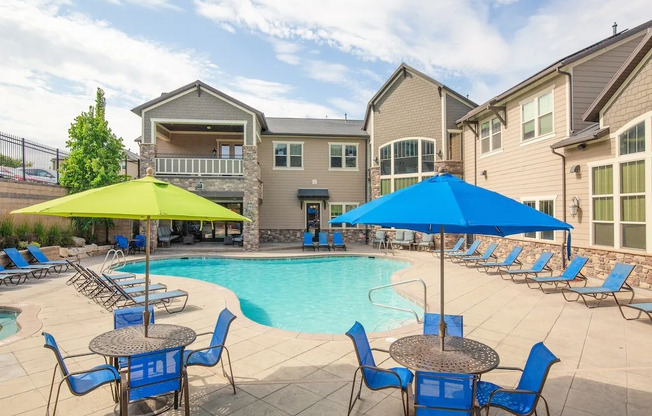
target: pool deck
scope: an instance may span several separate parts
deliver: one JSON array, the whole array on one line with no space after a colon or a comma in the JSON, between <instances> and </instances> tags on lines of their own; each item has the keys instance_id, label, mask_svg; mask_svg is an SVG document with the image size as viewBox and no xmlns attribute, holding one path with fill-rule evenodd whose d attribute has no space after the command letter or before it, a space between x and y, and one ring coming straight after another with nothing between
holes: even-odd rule
<instances>
[{"instance_id":1,"label":"pool deck","mask_svg":"<svg viewBox=\"0 0 652 416\"><path fill-rule=\"evenodd\" d=\"M582 303L565 301L560 294L549 294L462 266L446 262L446 313L464 315L464 335L495 348L500 355L501 365L522 367L533 344L542 340L562 361L552 367L544 391L554 416L608 415L649 416L652 412L652 325L646 317L632 322L623 319L613 301L605 301L600 308L588 309ZM346 415L352 376L357 364L351 341L343 335L318 335L283 331L259 325L243 316L233 293L214 284L176 277L152 276L152 281L168 284L168 290L185 289L191 297L184 312L171 315L156 309L156 322L186 325L199 332L212 331L219 311L227 305L238 317L232 324L226 343L230 351L238 391L234 396L219 368L189 368L191 415ZM0 341L0 415L43 415L55 360L51 351L44 349L41 330L53 334L66 355L88 352L88 343L95 336L112 328L112 315L65 284L71 272L15 286L1 286L0 305L24 308L29 313L19 322L24 329L19 335L22 339L9 343ZM439 260L430 253L398 250L393 254L363 246L351 246L346 254L372 255L411 261L412 265L394 275L393 280L423 279L427 283L429 309L439 311ZM64 386L58 412L62 415L113 415L113 404L108 388L103 388L81 397L73 397ZM402 415L399 393L386 390L372 392L364 388L352 415ZM415 324L387 333L371 334L373 346L388 348L387 338L421 333L422 327ZM173 250L157 250L155 258L166 256L209 255L211 250L173 246ZM493 371L482 378L509 387L514 386L520 373ZM255 256L326 255L281 247L270 247ZM71 371L86 369L104 362L100 357L72 359ZM637 290L635 302L652 301L652 291ZM214 255L251 256L239 250L228 250ZM83 259L85 266L98 266L104 258ZM419 299L418 290L407 288L408 295ZM207 346L208 339L199 339L193 346ZM377 363L386 358L376 352ZM590 280L588 285L601 284L599 280ZM395 366L390 359L381 366ZM504 413L492 410L492 415Z\"/></svg>"}]
</instances>

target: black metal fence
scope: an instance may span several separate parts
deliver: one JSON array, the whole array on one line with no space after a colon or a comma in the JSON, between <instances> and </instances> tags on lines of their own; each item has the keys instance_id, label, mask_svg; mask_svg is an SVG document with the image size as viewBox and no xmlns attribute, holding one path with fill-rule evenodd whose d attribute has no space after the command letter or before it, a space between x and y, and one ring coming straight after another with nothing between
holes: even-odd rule
<instances>
[{"instance_id":1,"label":"black metal fence","mask_svg":"<svg viewBox=\"0 0 652 416\"><path fill-rule=\"evenodd\" d=\"M57 148L50 147L27 139L0 132L0 178L43 183L56 184L59 182L59 171L60 164L69 154Z\"/></svg>"}]
</instances>

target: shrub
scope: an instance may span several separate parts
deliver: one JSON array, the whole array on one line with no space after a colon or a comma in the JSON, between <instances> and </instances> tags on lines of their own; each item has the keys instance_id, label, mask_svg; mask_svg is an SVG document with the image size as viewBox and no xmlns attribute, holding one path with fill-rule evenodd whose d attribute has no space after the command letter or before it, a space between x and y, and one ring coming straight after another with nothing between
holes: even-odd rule
<instances>
[{"instance_id":1,"label":"shrub","mask_svg":"<svg viewBox=\"0 0 652 416\"><path fill-rule=\"evenodd\" d=\"M30 232L30 228L28 224L26 223L21 223L17 225L16 224L14 234L21 240L26 240L28 241L33 240L32 234Z\"/></svg>"},{"instance_id":2,"label":"shrub","mask_svg":"<svg viewBox=\"0 0 652 416\"><path fill-rule=\"evenodd\" d=\"M2 218L0 221L0 236L5 237L9 237L13 235L14 233L14 223L12 218L7 216L7 217Z\"/></svg>"},{"instance_id":3,"label":"shrub","mask_svg":"<svg viewBox=\"0 0 652 416\"><path fill-rule=\"evenodd\" d=\"M61 231L59 226L55 224L48 227L46 232L45 241L39 240L40 243L47 246L52 246L61 245L60 241L61 239Z\"/></svg>"},{"instance_id":4,"label":"shrub","mask_svg":"<svg viewBox=\"0 0 652 416\"><path fill-rule=\"evenodd\" d=\"M66 226L68 227L63 227L61 231L60 241L60 245L64 247L70 247L74 245L72 238L73 236L73 228L70 226Z\"/></svg>"},{"instance_id":5,"label":"shrub","mask_svg":"<svg viewBox=\"0 0 652 416\"><path fill-rule=\"evenodd\" d=\"M27 241L19 241L17 245L17 249L20 250L25 250L29 244L29 242Z\"/></svg>"},{"instance_id":6,"label":"shrub","mask_svg":"<svg viewBox=\"0 0 652 416\"><path fill-rule=\"evenodd\" d=\"M44 225L40 222L36 222L33 226L32 231L34 235L36 241L37 241L42 244L45 244L47 234Z\"/></svg>"},{"instance_id":7,"label":"shrub","mask_svg":"<svg viewBox=\"0 0 652 416\"><path fill-rule=\"evenodd\" d=\"M14 236L0 236L0 248L4 249L5 248L10 248L17 247L18 245L18 238Z\"/></svg>"}]
</instances>

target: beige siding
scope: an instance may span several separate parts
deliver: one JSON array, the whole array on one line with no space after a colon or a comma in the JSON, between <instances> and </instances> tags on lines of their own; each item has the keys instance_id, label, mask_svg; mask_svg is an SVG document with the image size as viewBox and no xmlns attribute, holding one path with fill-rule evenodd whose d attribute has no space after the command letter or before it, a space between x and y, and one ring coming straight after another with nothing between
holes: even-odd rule
<instances>
[{"instance_id":1,"label":"beige siding","mask_svg":"<svg viewBox=\"0 0 652 416\"><path fill-rule=\"evenodd\" d=\"M450 150L451 160L462 160L462 145L461 134L457 133L451 135L451 148Z\"/></svg>"},{"instance_id":2,"label":"beige siding","mask_svg":"<svg viewBox=\"0 0 652 416\"><path fill-rule=\"evenodd\" d=\"M242 135L221 135L213 133L173 133L170 141L158 140L156 144L156 149L157 155L165 154L184 155L209 158L213 157L212 152L216 147L218 140L242 142Z\"/></svg>"},{"instance_id":3,"label":"beige siding","mask_svg":"<svg viewBox=\"0 0 652 416\"><path fill-rule=\"evenodd\" d=\"M612 133L616 132L627 123L638 116L652 110L652 58L649 52L639 72L633 76L629 83L608 107L604 112L602 122L604 126L609 126Z\"/></svg>"},{"instance_id":4,"label":"beige siding","mask_svg":"<svg viewBox=\"0 0 652 416\"><path fill-rule=\"evenodd\" d=\"M305 208L302 209L296 190L306 188L325 188L329 190L330 198L328 202L338 203L342 202L363 204L365 200L365 151L366 141L358 138L345 139L339 138L317 138L299 137L285 138L264 136L258 148L258 154L264 190L263 195L263 202L260 208L260 229L305 229ZM280 141L303 142L303 170L288 170L274 169L273 142ZM358 171L329 171L329 143L358 143ZM326 228L330 213L327 203L325 209L322 203L321 219L322 228ZM313 184L314 179L317 183Z\"/></svg>"},{"instance_id":5,"label":"beige siding","mask_svg":"<svg viewBox=\"0 0 652 416\"><path fill-rule=\"evenodd\" d=\"M455 122L467 113L474 108L461 101L454 96L450 94L446 94L446 129L453 129L457 127Z\"/></svg>"},{"instance_id":6,"label":"beige siding","mask_svg":"<svg viewBox=\"0 0 652 416\"><path fill-rule=\"evenodd\" d=\"M597 56L574 67L572 71L573 75L573 112L574 130L578 131L591 124L582 120L582 116L593 102L598 95L640 42L644 32L629 40Z\"/></svg>"},{"instance_id":7,"label":"beige siding","mask_svg":"<svg viewBox=\"0 0 652 416\"><path fill-rule=\"evenodd\" d=\"M562 199L561 158L551 153L550 145L566 137L566 81L563 76L557 76L527 93L512 97L507 104L507 127L503 126L502 134L503 150L483 157L480 152L480 142L474 138L468 127L464 128L465 179L470 183L474 183L474 145L477 146L477 185L499 192L520 202L523 197L555 197L555 217L561 219L563 214ZM555 134L543 140L521 143L521 101L535 97L549 90L553 90L554 104L553 116ZM484 170L488 171L486 179L479 174ZM557 233L556 241L561 243L561 233ZM492 117L488 112L481 122Z\"/></svg>"},{"instance_id":8,"label":"beige siding","mask_svg":"<svg viewBox=\"0 0 652 416\"><path fill-rule=\"evenodd\" d=\"M374 106L373 124L374 138L374 154L377 154L379 147L393 140L410 137L423 137L436 139L436 150L441 149L442 121L441 99L436 85L417 75L413 75L408 70L406 78L401 75L387 90Z\"/></svg>"}]
</instances>

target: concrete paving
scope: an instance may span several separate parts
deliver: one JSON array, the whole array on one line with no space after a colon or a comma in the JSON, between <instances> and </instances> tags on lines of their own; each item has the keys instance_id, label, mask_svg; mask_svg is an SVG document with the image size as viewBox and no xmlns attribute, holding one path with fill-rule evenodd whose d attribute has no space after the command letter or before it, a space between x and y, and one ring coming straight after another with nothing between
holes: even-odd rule
<instances>
[{"instance_id":1,"label":"concrete paving","mask_svg":"<svg viewBox=\"0 0 652 416\"><path fill-rule=\"evenodd\" d=\"M522 367L533 344L542 340L562 361L553 366L544 390L554 416L607 415L649 416L652 412L652 325L647 318L634 321L625 321L612 301L604 302L600 308L590 309L577 302L567 303L559 293L549 294L462 266L446 262L446 313L464 315L464 336L488 344L500 354L501 365ZM346 415L352 377L357 364L352 343L343 335L320 335L289 332L262 326L244 317L234 294L227 289L208 283L179 277L153 276L153 281L167 284L169 289L184 289L190 293L189 305L183 313L168 315L162 310L156 310L156 322L186 325L199 332L212 331L219 311L227 305L238 317L232 325L227 341L233 363L237 392L235 396L219 368L189 368L191 415ZM54 334L65 355L88 352L88 343L94 336L112 329L112 315L64 283L71 273L0 288L0 306L15 306L26 309L19 340L0 341L0 415L44 415L55 360L51 351L44 349L41 330ZM427 282L429 309L439 311L439 262L431 253L398 250L393 254L363 246L352 246L346 254L386 256L411 262L411 266L394 275L395 281L419 278ZM64 386L58 412L62 415L113 415L113 403L108 388L101 388L85 396L75 398ZM373 392L363 387L362 396L352 413L356 415L402 415L399 393L386 390ZM372 334L372 346L389 347L388 339L422 332L421 325L411 324L398 330ZM481 378L509 387L515 386L520 373L494 370ZM104 362L100 356L71 359L70 371L85 369ZM189 247L174 246L167 250L159 250L155 256L209 254ZM255 256L314 255L297 249L280 251L273 248ZM404 286L404 294L415 299L423 298L416 287ZM651 301L652 292L638 290L635 301ZM90 258L83 261L84 265L97 267L103 258ZM251 256L239 249L218 255ZM199 338L192 347L207 346L208 339ZM389 359L382 366L390 367L396 365ZM503 413L492 409L491 415ZM387 358L379 354L376 361ZM545 413L541 404L538 411Z\"/></svg>"}]
</instances>

